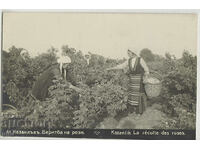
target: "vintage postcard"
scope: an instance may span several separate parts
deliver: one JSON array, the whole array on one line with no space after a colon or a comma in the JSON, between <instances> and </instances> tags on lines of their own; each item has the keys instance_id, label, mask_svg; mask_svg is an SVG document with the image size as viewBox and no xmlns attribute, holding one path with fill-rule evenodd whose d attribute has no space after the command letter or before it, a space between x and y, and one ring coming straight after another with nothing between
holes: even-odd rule
<instances>
[{"instance_id":1,"label":"vintage postcard","mask_svg":"<svg viewBox=\"0 0 200 150\"><path fill-rule=\"evenodd\" d=\"M157 140L168 139L172 140L185 139L189 140L196 139L197 91L197 56L198 34L198 13L166 13L106 12L68 12L37 12L3 11L1 15L1 101L0 128L2 137L33 137L84 138L119 139L152 139Z\"/></svg>"}]
</instances>

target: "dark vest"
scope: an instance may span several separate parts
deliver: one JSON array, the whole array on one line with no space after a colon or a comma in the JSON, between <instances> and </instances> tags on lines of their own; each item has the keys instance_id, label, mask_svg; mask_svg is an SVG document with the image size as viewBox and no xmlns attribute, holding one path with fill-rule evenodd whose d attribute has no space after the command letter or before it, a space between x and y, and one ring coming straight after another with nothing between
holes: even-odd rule
<instances>
[{"instance_id":1,"label":"dark vest","mask_svg":"<svg viewBox=\"0 0 200 150\"><path fill-rule=\"evenodd\" d=\"M141 59L142 58L138 57L137 56L135 64L134 65L133 67L132 64L132 59L134 58L130 58L128 61L129 67L129 73L133 75L135 74L139 74L143 75L144 74L144 70L140 63Z\"/></svg>"}]
</instances>

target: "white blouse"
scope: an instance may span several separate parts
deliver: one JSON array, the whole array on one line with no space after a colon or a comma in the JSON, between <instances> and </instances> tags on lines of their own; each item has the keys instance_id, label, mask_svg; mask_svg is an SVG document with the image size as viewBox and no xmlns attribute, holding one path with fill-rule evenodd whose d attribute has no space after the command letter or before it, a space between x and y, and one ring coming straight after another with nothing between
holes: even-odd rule
<instances>
[{"instance_id":1,"label":"white blouse","mask_svg":"<svg viewBox=\"0 0 200 150\"><path fill-rule=\"evenodd\" d=\"M67 56L62 56L58 58L57 61L59 64L71 63L71 58Z\"/></svg>"}]
</instances>

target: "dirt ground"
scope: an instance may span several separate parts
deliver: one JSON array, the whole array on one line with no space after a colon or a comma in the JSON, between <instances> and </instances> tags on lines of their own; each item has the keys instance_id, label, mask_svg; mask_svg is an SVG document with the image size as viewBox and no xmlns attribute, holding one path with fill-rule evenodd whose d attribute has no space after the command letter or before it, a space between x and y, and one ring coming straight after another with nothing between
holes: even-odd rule
<instances>
[{"instance_id":1,"label":"dirt ground","mask_svg":"<svg viewBox=\"0 0 200 150\"><path fill-rule=\"evenodd\" d=\"M133 113L128 114L127 116L123 117L119 120L117 120L111 117L105 118L97 127L97 128L104 129L154 129L160 125L161 123L167 119L167 117L161 110L161 105L159 104L154 104L146 108L145 112L141 115Z\"/></svg>"}]
</instances>

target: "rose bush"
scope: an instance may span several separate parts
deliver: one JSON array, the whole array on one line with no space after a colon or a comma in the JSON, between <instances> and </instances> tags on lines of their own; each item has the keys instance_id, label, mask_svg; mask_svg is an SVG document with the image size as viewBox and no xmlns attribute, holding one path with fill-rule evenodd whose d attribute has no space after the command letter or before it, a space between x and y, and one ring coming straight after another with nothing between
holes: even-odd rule
<instances>
[{"instance_id":1,"label":"rose bush","mask_svg":"<svg viewBox=\"0 0 200 150\"><path fill-rule=\"evenodd\" d=\"M91 53L91 58L89 66L84 58L83 53L67 46L63 46L62 49L64 53L70 55L72 62L69 69L73 76L77 87L83 90L80 94L69 88L70 81L65 82L57 75L53 81L53 85L49 89L49 96L43 101L37 100L30 96L30 90L40 74L47 68L56 62L55 48L51 48L48 52L33 58L28 57L25 62L19 55L19 54L22 49L12 47L3 62L3 91L9 96L12 103L26 120L33 120L40 121L44 120L51 123L52 127L57 128L95 128L98 123L106 117L116 117L126 112L127 106L127 90L128 78L124 71L106 71L106 68L122 63L126 59L111 59ZM150 70L157 70L163 77L162 94L157 98L163 107L163 111L167 114L170 119L159 128L178 129L195 129L196 97L196 77L197 71L196 56L193 56L187 52L184 52L182 58L178 59L168 53L163 57L151 53L151 55L155 55L153 59L148 59L147 65L149 66Z\"/></svg>"}]
</instances>

